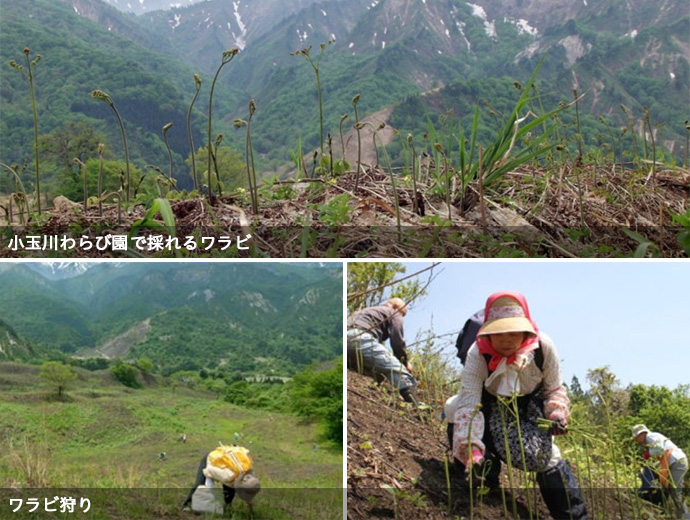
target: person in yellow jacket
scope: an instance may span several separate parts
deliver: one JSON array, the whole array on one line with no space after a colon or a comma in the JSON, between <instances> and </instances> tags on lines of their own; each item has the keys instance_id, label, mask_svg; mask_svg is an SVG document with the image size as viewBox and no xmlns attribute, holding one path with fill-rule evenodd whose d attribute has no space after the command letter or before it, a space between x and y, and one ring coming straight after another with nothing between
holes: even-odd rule
<instances>
[{"instance_id":1,"label":"person in yellow jacket","mask_svg":"<svg viewBox=\"0 0 690 520\"><path fill-rule=\"evenodd\" d=\"M261 488L260 482L253 472L253 461L248 449L242 447L222 445L203 456L199 464L195 482L182 505L182 509L190 508L192 504L192 497L199 486L213 487L217 482L222 484L224 501L226 506L230 506L236 495L248 504L250 511L253 507L253 499Z\"/></svg>"}]
</instances>

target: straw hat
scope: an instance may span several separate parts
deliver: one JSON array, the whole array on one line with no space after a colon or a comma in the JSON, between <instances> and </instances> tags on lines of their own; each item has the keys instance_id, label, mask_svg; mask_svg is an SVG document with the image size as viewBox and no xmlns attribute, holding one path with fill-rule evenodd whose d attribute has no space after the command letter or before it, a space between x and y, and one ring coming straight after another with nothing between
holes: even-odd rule
<instances>
[{"instance_id":1,"label":"straw hat","mask_svg":"<svg viewBox=\"0 0 690 520\"><path fill-rule=\"evenodd\" d=\"M503 296L496 299L491 305L489 309L484 323L478 332L477 336L513 332L525 332L535 336L537 335L534 327L532 323L526 316L525 310L516 299L508 296Z\"/></svg>"},{"instance_id":2,"label":"straw hat","mask_svg":"<svg viewBox=\"0 0 690 520\"><path fill-rule=\"evenodd\" d=\"M645 432L649 433L651 431L643 424L638 424L632 427L632 439L636 439L638 435Z\"/></svg>"},{"instance_id":3,"label":"straw hat","mask_svg":"<svg viewBox=\"0 0 690 520\"><path fill-rule=\"evenodd\" d=\"M233 487L234 487L239 498L251 505L253 504L254 497L258 494L261 489L261 485L259 479L251 473L247 473L235 482Z\"/></svg>"}]
</instances>

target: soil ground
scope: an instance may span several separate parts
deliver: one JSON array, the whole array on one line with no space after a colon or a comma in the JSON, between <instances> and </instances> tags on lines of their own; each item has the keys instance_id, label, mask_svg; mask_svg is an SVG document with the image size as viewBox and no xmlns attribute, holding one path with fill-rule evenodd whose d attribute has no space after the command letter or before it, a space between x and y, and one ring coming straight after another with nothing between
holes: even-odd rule
<instances>
[{"instance_id":1,"label":"soil ground","mask_svg":"<svg viewBox=\"0 0 690 520\"><path fill-rule=\"evenodd\" d=\"M505 465L501 472L501 489L484 493L475 487L471 493L464 473L454 464L445 464L449 457L445 423L441 418L442 403L426 400L430 408L426 410L412 409L385 384L379 385L369 378L348 369L347 376L347 520L445 520L475 519L479 520L512 519L551 519L533 480L520 471L514 471L512 475L515 486L511 488ZM625 493L622 510L616 500L611 499L605 502L603 508L598 502L596 514L589 517L608 520L640 518L640 511L633 515L629 495ZM642 518L664 518L650 507L649 513L642 513ZM590 498L584 493L591 514ZM424 400L427 396L420 388L420 397Z\"/></svg>"}]
</instances>

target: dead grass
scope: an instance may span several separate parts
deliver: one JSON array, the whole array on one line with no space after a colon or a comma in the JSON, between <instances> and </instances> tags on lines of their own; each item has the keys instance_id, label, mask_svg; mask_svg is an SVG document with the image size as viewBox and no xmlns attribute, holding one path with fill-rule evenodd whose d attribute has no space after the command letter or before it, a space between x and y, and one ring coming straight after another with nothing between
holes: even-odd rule
<instances>
[{"instance_id":1,"label":"dead grass","mask_svg":"<svg viewBox=\"0 0 690 520\"><path fill-rule=\"evenodd\" d=\"M508 174L495 185L485 189L482 198L476 185L470 185L462 201L458 196L450 209L442 196L433 194L437 188L424 170L415 194L410 178L401 176L396 183L401 217L399 229L396 224L395 195L392 190L389 174L379 167L370 167L361 173L356 193L354 171L333 179L324 178L276 182L269 188L264 187L258 214L253 214L246 195L232 195L214 199L211 205L205 198L171 201L178 237L234 237L252 235L243 251L232 245L221 251L217 240L214 247L176 254L188 257L334 257L470 257L524 256L529 257L609 257L632 256L640 244L623 230L630 229L658 246L658 255L664 257L686 256L677 241L678 229L672 226L670 212L686 213L690 193L690 172L681 169L657 171L653 177L646 171L624 169L619 166L588 166L566 165L555 171L537 167L524 167ZM137 204L125 213L119 223L116 207L108 207L101 218L94 207L85 213L78 207L52 211L47 220L14 233L54 235L69 234L96 236L107 234L127 234L135 222L146 215L146 207ZM343 194L347 195L348 204L341 226L324 218L323 208ZM122 254L109 251L76 249L56 256L109 257ZM3 247L0 256L51 256L43 252L10 251ZM151 253L143 251L144 256L174 256L175 252L168 251Z\"/></svg>"}]
</instances>

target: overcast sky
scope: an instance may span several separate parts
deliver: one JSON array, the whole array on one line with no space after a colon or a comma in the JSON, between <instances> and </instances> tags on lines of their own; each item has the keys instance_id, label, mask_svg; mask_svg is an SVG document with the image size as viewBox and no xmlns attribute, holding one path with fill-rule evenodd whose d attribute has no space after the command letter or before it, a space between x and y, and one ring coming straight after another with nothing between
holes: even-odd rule
<instances>
[{"instance_id":1,"label":"overcast sky","mask_svg":"<svg viewBox=\"0 0 690 520\"><path fill-rule=\"evenodd\" d=\"M584 389L589 387L586 377L588 370L608 365L625 388L628 384L663 385L671 388L690 383L690 262L637 260L633 261L496 261L492 260L470 261L447 260L437 267L426 297L412 304L405 322L405 336L411 344L420 330L432 328L438 334L453 333L438 342L446 345L450 355L454 354L455 339L466 318L484 306L486 299L491 293L504 290L515 290L525 294L532 316L538 327L554 340L560 358L564 382L570 385L573 375L577 376ZM408 275L431 264L429 263L401 262L406 266ZM422 282L426 280L428 272L421 275Z\"/></svg>"}]
</instances>

